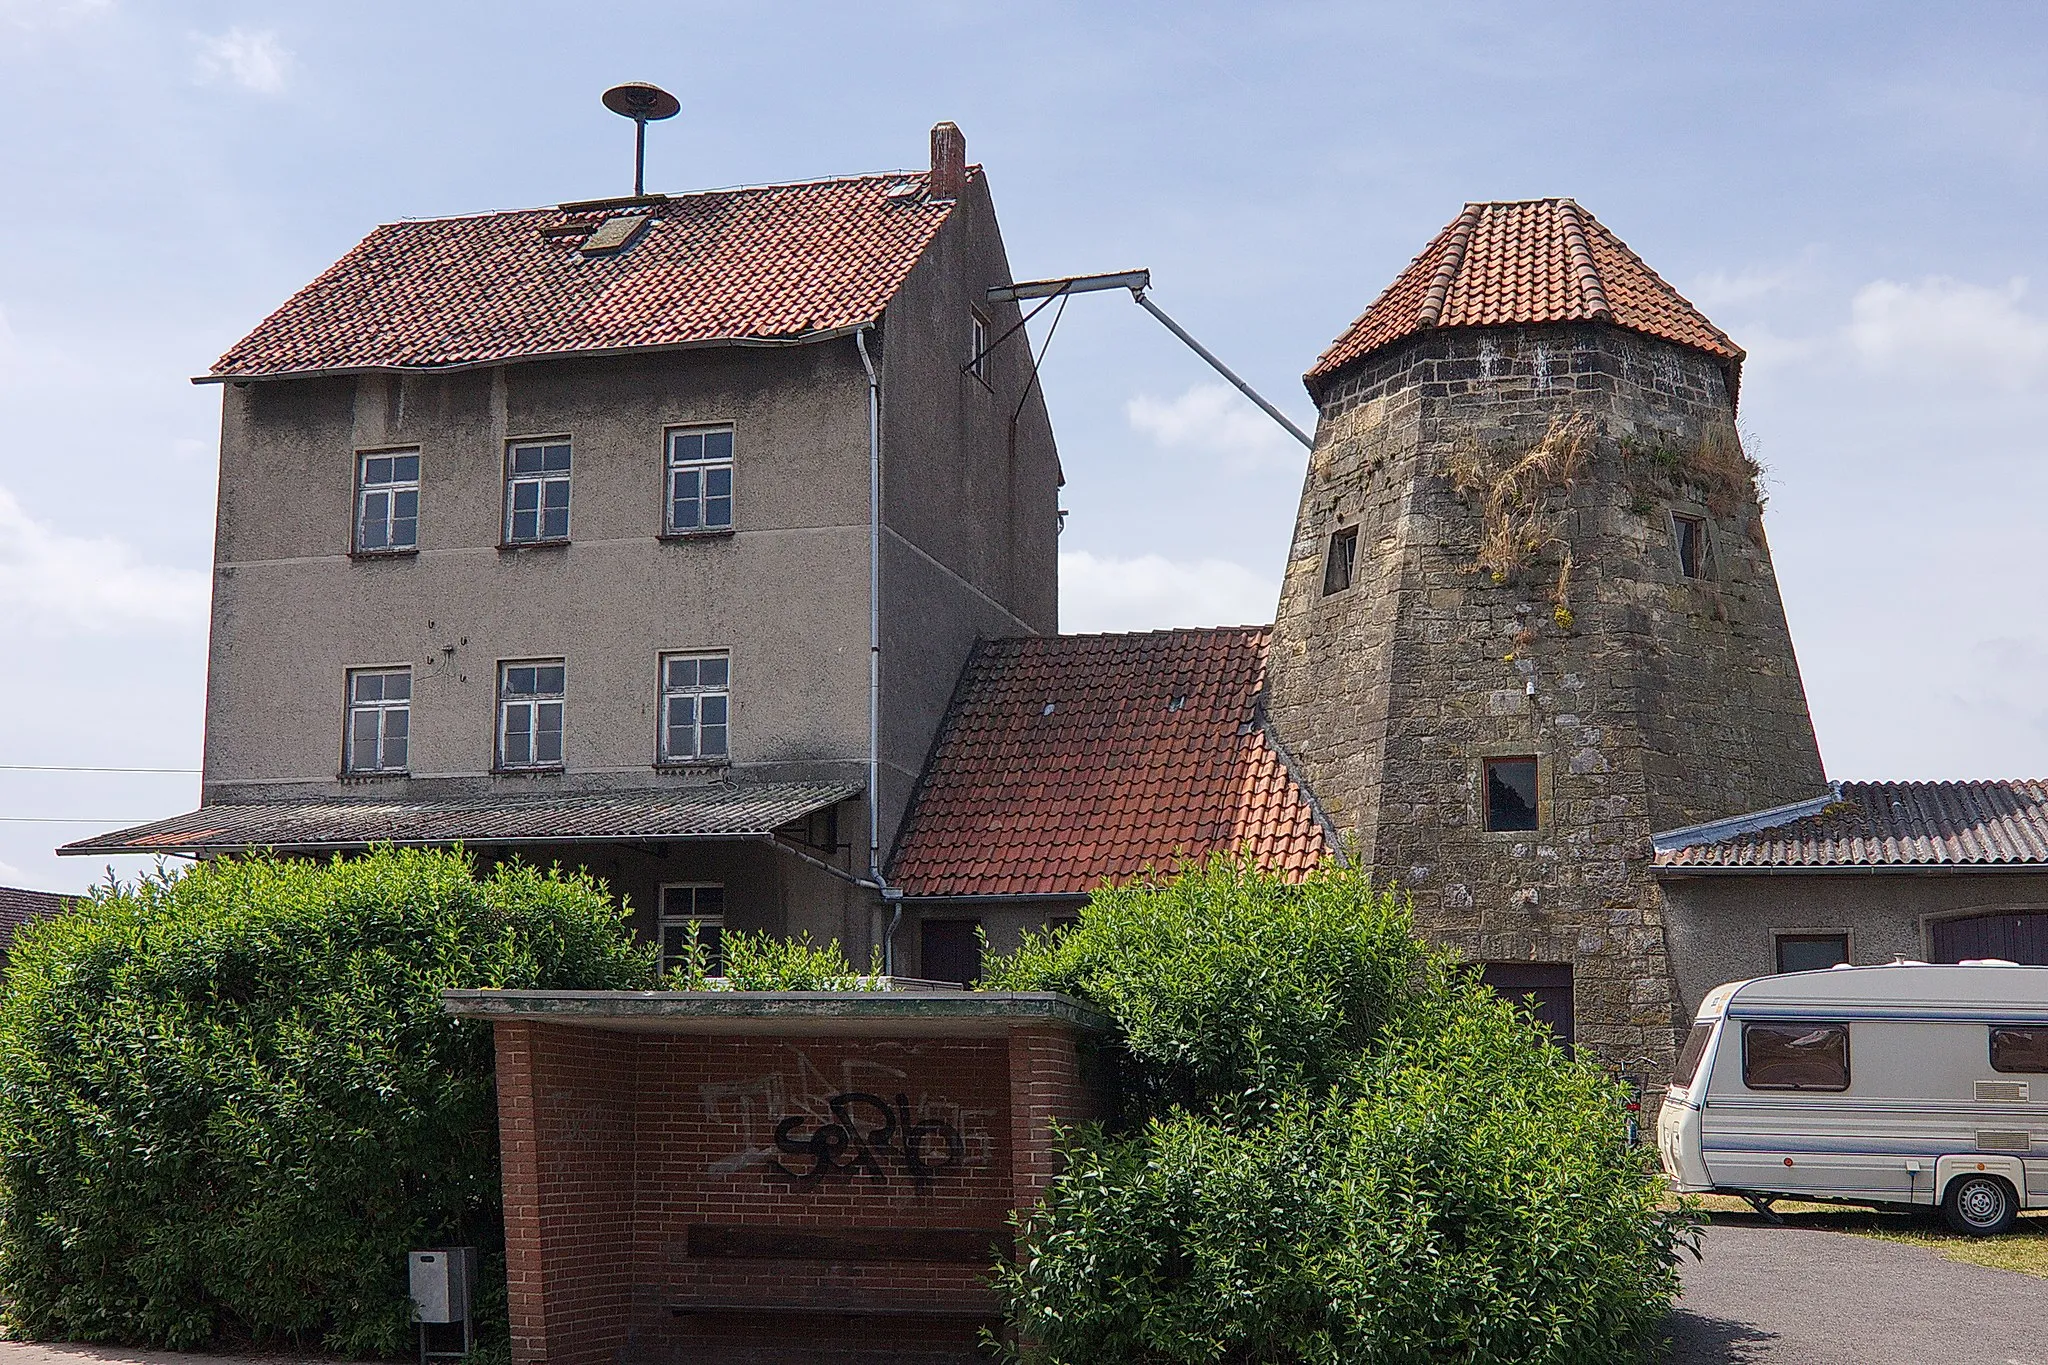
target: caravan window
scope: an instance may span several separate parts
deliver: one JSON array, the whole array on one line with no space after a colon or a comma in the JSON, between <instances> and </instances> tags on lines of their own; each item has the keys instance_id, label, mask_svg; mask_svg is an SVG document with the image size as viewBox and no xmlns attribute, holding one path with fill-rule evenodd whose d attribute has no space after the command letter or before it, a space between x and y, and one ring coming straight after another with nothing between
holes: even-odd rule
<instances>
[{"instance_id":1,"label":"caravan window","mask_svg":"<svg viewBox=\"0 0 2048 1365\"><path fill-rule=\"evenodd\" d=\"M1839 1091L1849 1088L1849 1038L1846 1024L1802 1023L1766 1024L1754 1023L1744 1025L1744 1085L1754 1090L1810 1090Z\"/></svg>"},{"instance_id":2,"label":"caravan window","mask_svg":"<svg viewBox=\"0 0 2048 1365\"><path fill-rule=\"evenodd\" d=\"M1693 1080L1716 1026L1712 1021L1694 1022L1678 1059L1671 1083L1675 1087L1688 1087Z\"/></svg>"},{"instance_id":3,"label":"caravan window","mask_svg":"<svg viewBox=\"0 0 2048 1365\"><path fill-rule=\"evenodd\" d=\"M1989 1047L1991 1068L1996 1071L2010 1073L2048 1073L2048 1027L2025 1027L1995 1026L1990 1029Z\"/></svg>"}]
</instances>

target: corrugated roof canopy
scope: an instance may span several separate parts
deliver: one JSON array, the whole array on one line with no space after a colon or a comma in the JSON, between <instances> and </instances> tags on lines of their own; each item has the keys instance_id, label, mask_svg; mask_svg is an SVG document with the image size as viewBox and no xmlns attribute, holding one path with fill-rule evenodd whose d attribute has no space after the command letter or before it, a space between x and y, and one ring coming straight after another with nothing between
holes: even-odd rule
<instances>
[{"instance_id":1,"label":"corrugated roof canopy","mask_svg":"<svg viewBox=\"0 0 2048 1365\"><path fill-rule=\"evenodd\" d=\"M2020 869L2048 867L2048 783L2037 781L1986 781L1978 782L1860 782L1836 784L1830 795L1814 801L1656 836L1655 865L1659 871L1742 872L1862 869Z\"/></svg>"},{"instance_id":2,"label":"corrugated roof canopy","mask_svg":"<svg viewBox=\"0 0 2048 1365\"><path fill-rule=\"evenodd\" d=\"M1702 350L1737 368L1745 353L1612 233L1573 201L1562 198L1468 204L1316 362L1304 379L1313 395L1343 368L1392 343L1428 329L1600 321Z\"/></svg>"},{"instance_id":3,"label":"corrugated roof canopy","mask_svg":"<svg viewBox=\"0 0 2048 1365\"><path fill-rule=\"evenodd\" d=\"M187 814L64 845L62 855L165 852L224 853L254 848L299 851L355 850L379 843L419 846L517 844L764 836L811 813L859 795L860 785L807 783L717 784L658 790L419 801L306 799L208 805Z\"/></svg>"},{"instance_id":4,"label":"corrugated roof canopy","mask_svg":"<svg viewBox=\"0 0 2048 1365\"><path fill-rule=\"evenodd\" d=\"M946 219L954 204L925 197L925 174L908 172L696 193L620 206L546 208L382 225L223 355L210 374L218 380L340 371L437 369L558 355L724 342L787 342L831 335L875 320ZM623 249L584 246L610 220L614 236L635 213L650 220Z\"/></svg>"},{"instance_id":5,"label":"corrugated roof canopy","mask_svg":"<svg viewBox=\"0 0 2048 1365\"><path fill-rule=\"evenodd\" d=\"M1267 867L1304 873L1330 852L1330 842L1307 793L1289 772L1257 716L1269 627L986 640L971 659L897 846L890 879L912 896L1086 894L1102 884L1219 850L1245 847Z\"/></svg>"}]
</instances>

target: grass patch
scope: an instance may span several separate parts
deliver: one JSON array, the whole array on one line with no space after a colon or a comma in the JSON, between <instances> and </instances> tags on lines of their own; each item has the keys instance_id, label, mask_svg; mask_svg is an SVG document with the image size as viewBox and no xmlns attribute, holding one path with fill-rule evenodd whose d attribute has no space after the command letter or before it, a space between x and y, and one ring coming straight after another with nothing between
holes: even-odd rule
<instances>
[{"instance_id":1,"label":"grass patch","mask_svg":"<svg viewBox=\"0 0 2048 1365\"><path fill-rule=\"evenodd\" d=\"M2014 1230L1997 1238L1976 1238L1954 1233L1939 1222L1939 1213L1930 1209L1924 1217L1848 1206L1785 1200L1772 1205L1788 1226L1839 1232L1925 1247L1950 1260L2048 1278L2048 1210L2023 1211ZM1695 1196L1694 1205L1718 1221L1761 1223L1748 1203L1734 1196Z\"/></svg>"}]
</instances>

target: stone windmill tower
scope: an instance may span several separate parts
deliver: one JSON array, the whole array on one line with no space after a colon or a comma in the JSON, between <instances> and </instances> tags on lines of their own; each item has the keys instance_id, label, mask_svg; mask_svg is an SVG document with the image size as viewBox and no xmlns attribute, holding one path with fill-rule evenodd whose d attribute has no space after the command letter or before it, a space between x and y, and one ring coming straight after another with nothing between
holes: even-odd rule
<instances>
[{"instance_id":1,"label":"stone windmill tower","mask_svg":"<svg viewBox=\"0 0 2048 1365\"><path fill-rule=\"evenodd\" d=\"M1661 1076L1672 1052L1674 1000L1650 862L1651 833L1811 797L1824 790L1823 770L1762 526L1755 471L1734 433L1742 351L1587 212L1567 199L1469 204L1318 361L1305 380L1321 411L1271 645L1269 717L1327 811L1375 872L1412 890L1419 924L1518 990L1534 987L1601 1053Z\"/></svg>"}]
</instances>

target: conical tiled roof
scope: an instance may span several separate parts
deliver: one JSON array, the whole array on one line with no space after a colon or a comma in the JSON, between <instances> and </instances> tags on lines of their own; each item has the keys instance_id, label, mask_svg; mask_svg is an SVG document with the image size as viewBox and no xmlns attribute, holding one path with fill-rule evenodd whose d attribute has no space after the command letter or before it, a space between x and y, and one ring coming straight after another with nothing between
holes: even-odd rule
<instances>
[{"instance_id":1,"label":"conical tiled roof","mask_svg":"<svg viewBox=\"0 0 2048 1365\"><path fill-rule=\"evenodd\" d=\"M1313 395L1339 370L1392 343L1430 328L1602 321L1709 353L1737 370L1745 353L1613 234L1570 198L1470 203L1316 362L1304 379Z\"/></svg>"}]
</instances>

